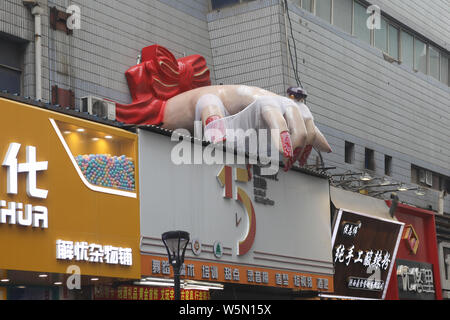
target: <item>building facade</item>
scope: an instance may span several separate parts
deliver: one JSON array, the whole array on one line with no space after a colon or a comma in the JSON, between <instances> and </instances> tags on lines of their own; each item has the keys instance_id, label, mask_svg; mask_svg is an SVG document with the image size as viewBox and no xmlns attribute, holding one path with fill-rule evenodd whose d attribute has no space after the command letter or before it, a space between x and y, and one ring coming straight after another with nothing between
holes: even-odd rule
<instances>
[{"instance_id":1,"label":"building facade","mask_svg":"<svg viewBox=\"0 0 450 320\"><path fill-rule=\"evenodd\" d=\"M450 190L450 27L450 0L369 0L252 0L159 0L145 1L40 0L36 1L4 0L0 4L0 89L70 109L83 109L82 97L92 96L130 104L131 98L124 72L140 60L141 49L152 44L159 44L169 49L178 58L196 53L205 57L213 84L243 84L256 86L284 95L288 86L302 84L308 92L307 103L313 113L316 124L326 137L334 151L329 154L313 154L308 165L320 167L333 177L332 184L383 199L389 199L394 191L401 202L443 214L450 214L450 197L446 195ZM363 171L378 179L363 184L350 178Z\"/></svg>"},{"instance_id":2,"label":"building facade","mask_svg":"<svg viewBox=\"0 0 450 320\"><path fill-rule=\"evenodd\" d=\"M41 8L41 96L43 100L80 109L80 98L92 95L122 103L131 101L124 73L130 66L136 65L142 47L156 43L168 48L177 58L192 54L204 55L211 72L211 84L244 84L258 86L283 95L288 86L301 82L309 92L308 103L318 125L330 142L334 152L323 156L326 167L336 167L331 174L368 169L376 176L407 184L407 188L423 187L427 192L420 197L414 191L400 192L400 201L436 211L449 211L450 200L441 193L450 189L448 113L449 109L449 18L448 1L403 1L299 0L286 2L277 0L239 1L190 0L182 1L163 0L146 2L136 1L38 1ZM31 9L18 0L2 1L0 29L6 50L2 50L3 87L11 92L18 91L25 96L36 97L35 21ZM79 24L70 21L70 13L74 4L79 10ZM367 27L370 16L374 18L373 27ZM389 192L381 195L388 198Z\"/></svg>"}]
</instances>

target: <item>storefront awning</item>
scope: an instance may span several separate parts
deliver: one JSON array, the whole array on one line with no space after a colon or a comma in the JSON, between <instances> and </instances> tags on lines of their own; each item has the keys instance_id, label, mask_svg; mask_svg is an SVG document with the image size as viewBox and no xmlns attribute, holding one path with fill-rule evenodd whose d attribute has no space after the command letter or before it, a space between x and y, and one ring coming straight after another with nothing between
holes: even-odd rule
<instances>
[{"instance_id":1,"label":"storefront awning","mask_svg":"<svg viewBox=\"0 0 450 320\"><path fill-rule=\"evenodd\" d=\"M384 200L374 198L354 192L349 191L341 189L336 187L330 186L330 194L331 200L336 208L341 209L346 209L351 211L364 213L375 217L387 220L398 221L395 217L393 219L390 215L388 206Z\"/></svg>"}]
</instances>

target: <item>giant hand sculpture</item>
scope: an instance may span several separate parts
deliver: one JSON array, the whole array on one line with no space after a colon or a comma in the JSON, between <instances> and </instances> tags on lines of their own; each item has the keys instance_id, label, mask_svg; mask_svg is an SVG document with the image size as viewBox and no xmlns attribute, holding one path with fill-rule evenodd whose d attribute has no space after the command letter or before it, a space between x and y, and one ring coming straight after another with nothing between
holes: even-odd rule
<instances>
[{"instance_id":1,"label":"giant hand sculpture","mask_svg":"<svg viewBox=\"0 0 450 320\"><path fill-rule=\"evenodd\" d=\"M226 140L226 129L240 129L228 127L244 121L224 121L231 117L235 117L252 107L253 121L244 120L246 126L253 126L257 129L264 126L277 133L271 136L274 144L283 156L286 171L299 159L300 166L304 165L313 147L324 152L331 152L331 148L322 134L315 125L310 111L303 101L306 93L293 87L288 90L289 98L280 96L260 88L241 85L230 85L210 86L209 70L203 57L195 55L176 60L168 50L155 44L142 50L142 63L131 68L125 72L133 101L130 105L117 104L117 119L122 122L136 124L155 124L171 130L183 128L193 132L195 121L201 121L204 127L213 127L220 133L213 136L213 142Z\"/></svg>"}]
</instances>

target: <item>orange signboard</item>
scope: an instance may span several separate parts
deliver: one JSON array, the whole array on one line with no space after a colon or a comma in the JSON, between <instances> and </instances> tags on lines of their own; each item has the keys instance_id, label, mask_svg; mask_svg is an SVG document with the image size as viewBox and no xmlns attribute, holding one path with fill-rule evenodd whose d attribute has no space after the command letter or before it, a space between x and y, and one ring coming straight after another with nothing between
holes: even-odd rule
<instances>
[{"instance_id":1,"label":"orange signboard","mask_svg":"<svg viewBox=\"0 0 450 320\"><path fill-rule=\"evenodd\" d=\"M63 273L72 265L78 266L82 275L89 275L131 278L140 278L138 174L137 153L137 136L127 131L2 98L0 102L2 121L0 134L0 269ZM120 173L126 169L126 175Z\"/></svg>"},{"instance_id":2,"label":"orange signboard","mask_svg":"<svg viewBox=\"0 0 450 320\"><path fill-rule=\"evenodd\" d=\"M281 270L252 266L227 264L210 261L189 260L185 260L184 264L181 271L181 279L195 280L200 281L250 285L257 285L284 288L289 288L297 290L327 292L333 292L333 276L316 274L294 272L287 270ZM141 255L142 277L160 277L173 278L173 271L168 262L167 257L154 256L150 255Z\"/></svg>"}]
</instances>

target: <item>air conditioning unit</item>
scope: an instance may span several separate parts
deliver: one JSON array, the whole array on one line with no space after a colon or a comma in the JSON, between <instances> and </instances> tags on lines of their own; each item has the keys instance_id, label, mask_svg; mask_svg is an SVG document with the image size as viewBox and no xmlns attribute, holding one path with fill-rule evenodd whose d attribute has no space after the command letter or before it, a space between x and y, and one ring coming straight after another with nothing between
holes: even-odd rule
<instances>
[{"instance_id":1,"label":"air conditioning unit","mask_svg":"<svg viewBox=\"0 0 450 320\"><path fill-rule=\"evenodd\" d=\"M87 96L81 98L81 112L86 112L92 115L95 115L101 118L105 118L113 121L116 120L116 105L113 101L93 96Z\"/></svg>"},{"instance_id":2,"label":"air conditioning unit","mask_svg":"<svg viewBox=\"0 0 450 320\"><path fill-rule=\"evenodd\" d=\"M425 170L421 169L417 170L419 171L419 182L421 183L425 183L426 181L426 174Z\"/></svg>"},{"instance_id":3,"label":"air conditioning unit","mask_svg":"<svg viewBox=\"0 0 450 320\"><path fill-rule=\"evenodd\" d=\"M426 171L426 179L425 183L430 186L432 186L433 178L432 172L428 171Z\"/></svg>"}]
</instances>

